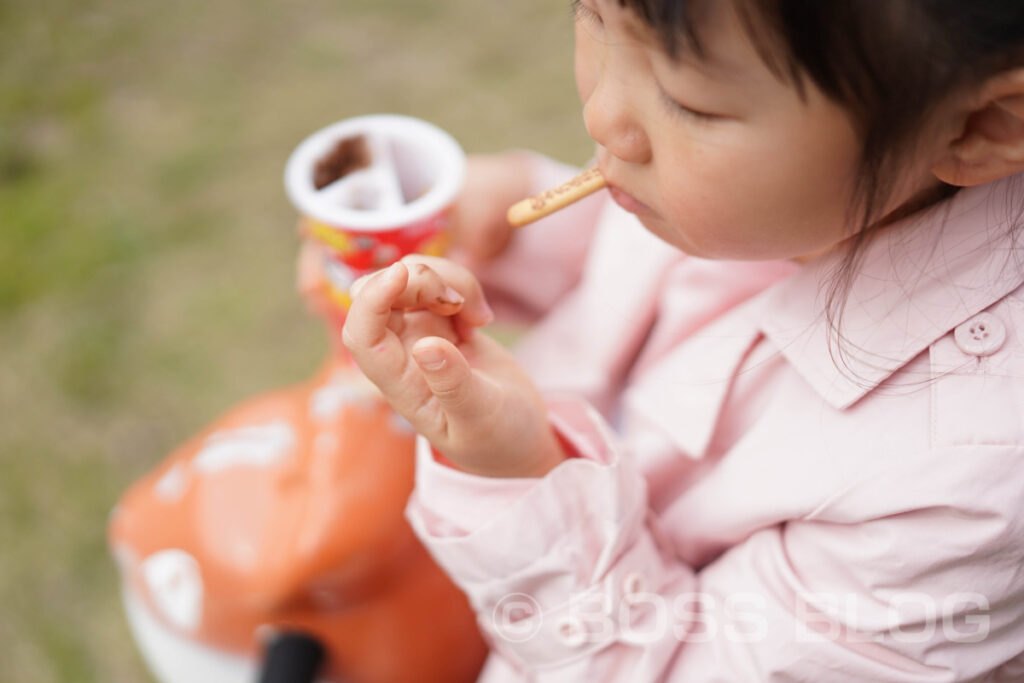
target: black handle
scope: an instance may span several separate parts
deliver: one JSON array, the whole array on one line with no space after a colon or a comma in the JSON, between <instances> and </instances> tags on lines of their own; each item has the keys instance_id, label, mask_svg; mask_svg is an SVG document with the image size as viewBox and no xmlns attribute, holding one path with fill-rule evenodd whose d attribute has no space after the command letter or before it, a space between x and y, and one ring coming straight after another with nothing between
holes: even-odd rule
<instances>
[{"instance_id":1,"label":"black handle","mask_svg":"<svg viewBox=\"0 0 1024 683\"><path fill-rule=\"evenodd\" d=\"M260 677L258 683L313 683L318 670L324 659L325 651L323 645L310 635L295 631L285 631L274 635L268 644Z\"/></svg>"}]
</instances>

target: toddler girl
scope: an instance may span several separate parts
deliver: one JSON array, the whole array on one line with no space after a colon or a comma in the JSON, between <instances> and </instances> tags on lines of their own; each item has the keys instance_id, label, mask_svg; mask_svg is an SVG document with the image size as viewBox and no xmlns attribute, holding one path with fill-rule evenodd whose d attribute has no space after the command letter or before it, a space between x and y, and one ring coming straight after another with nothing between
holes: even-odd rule
<instances>
[{"instance_id":1,"label":"toddler girl","mask_svg":"<svg viewBox=\"0 0 1024 683\"><path fill-rule=\"evenodd\" d=\"M576 6L576 76L585 123L610 190L508 236L501 215L514 199L562 180L571 170L523 152L476 161L458 215L468 250L499 257L473 270L450 261L414 256L360 282L342 335L361 368L419 433L417 485L406 512L422 541L470 599L492 649L484 681L922 681L1024 679L1024 271L1017 234L1024 205L1024 6L1019 0L803 0L580 0ZM488 301L535 323L514 356L476 329L493 318Z\"/></svg>"}]
</instances>

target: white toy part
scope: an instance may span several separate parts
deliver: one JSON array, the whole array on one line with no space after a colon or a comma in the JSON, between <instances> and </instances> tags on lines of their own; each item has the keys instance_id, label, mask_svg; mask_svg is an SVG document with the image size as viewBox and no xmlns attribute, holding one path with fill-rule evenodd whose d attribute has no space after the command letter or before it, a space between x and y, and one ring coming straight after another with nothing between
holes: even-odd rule
<instances>
[{"instance_id":1,"label":"white toy part","mask_svg":"<svg viewBox=\"0 0 1024 683\"><path fill-rule=\"evenodd\" d=\"M253 683L259 680L263 663L208 647L179 635L168 629L149 613L145 604L126 585L122 591L123 602L130 630L137 646L151 672L159 683ZM329 683L323 679L318 679L315 683Z\"/></svg>"}]
</instances>

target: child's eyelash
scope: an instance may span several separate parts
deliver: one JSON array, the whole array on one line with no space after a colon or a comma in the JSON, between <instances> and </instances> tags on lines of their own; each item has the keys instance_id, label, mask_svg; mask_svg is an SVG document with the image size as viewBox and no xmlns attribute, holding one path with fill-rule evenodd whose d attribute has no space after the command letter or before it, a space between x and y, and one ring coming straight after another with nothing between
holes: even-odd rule
<instances>
[{"instance_id":1,"label":"child's eyelash","mask_svg":"<svg viewBox=\"0 0 1024 683\"><path fill-rule=\"evenodd\" d=\"M571 6L571 10L574 16L578 20L585 20L600 25L603 23L601 17L595 12L586 6L579 0L572 0Z\"/></svg>"},{"instance_id":2,"label":"child's eyelash","mask_svg":"<svg viewBox=\"0 0 1024 683\"><path fill-rule=\"evenodd\" d=\"M713 114L692 109L681 104L672 98L661 88L658 88L659 92L660 98L665 106L672 114L686 117L701 121L710 121L720 117Z\"/></svg>"}]
</instances>

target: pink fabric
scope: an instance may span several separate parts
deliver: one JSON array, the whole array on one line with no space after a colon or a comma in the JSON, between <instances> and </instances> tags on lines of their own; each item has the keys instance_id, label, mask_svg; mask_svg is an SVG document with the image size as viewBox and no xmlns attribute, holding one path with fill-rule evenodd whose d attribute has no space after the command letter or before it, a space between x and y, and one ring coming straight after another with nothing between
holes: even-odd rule
<instances>
[{"instance_id":1,"label":"pink fabric","mask_svg":"<svg viewBox=\"0 0 1024 683\"><path fill-rule=\"evenodd\" d=\"M526 308L545 315L518 349L522 360L548 395L552 425L579 454L540 479L491 479L468 475L437 463L421 439L417 459L417 485L405 512L421 540L469 597L494 651L480 681L893 681L1021 680L1024 660L1024 267L1006 230L1021 200L1015 179L963 192L922 218L892 227L871 244L842 315L843 353L831 342L822 309L833 257L808 264L715 262L686 257L648 234L633 218L605 200L569 209L524 230L516 250L483 277L491 289L520 294ZM523 277L519 268L561 263L545 277ZM548 185L556 167L537 164ZM972 348L963 341L971 330L982 335Z\"/></svg>"}]
</instances>

